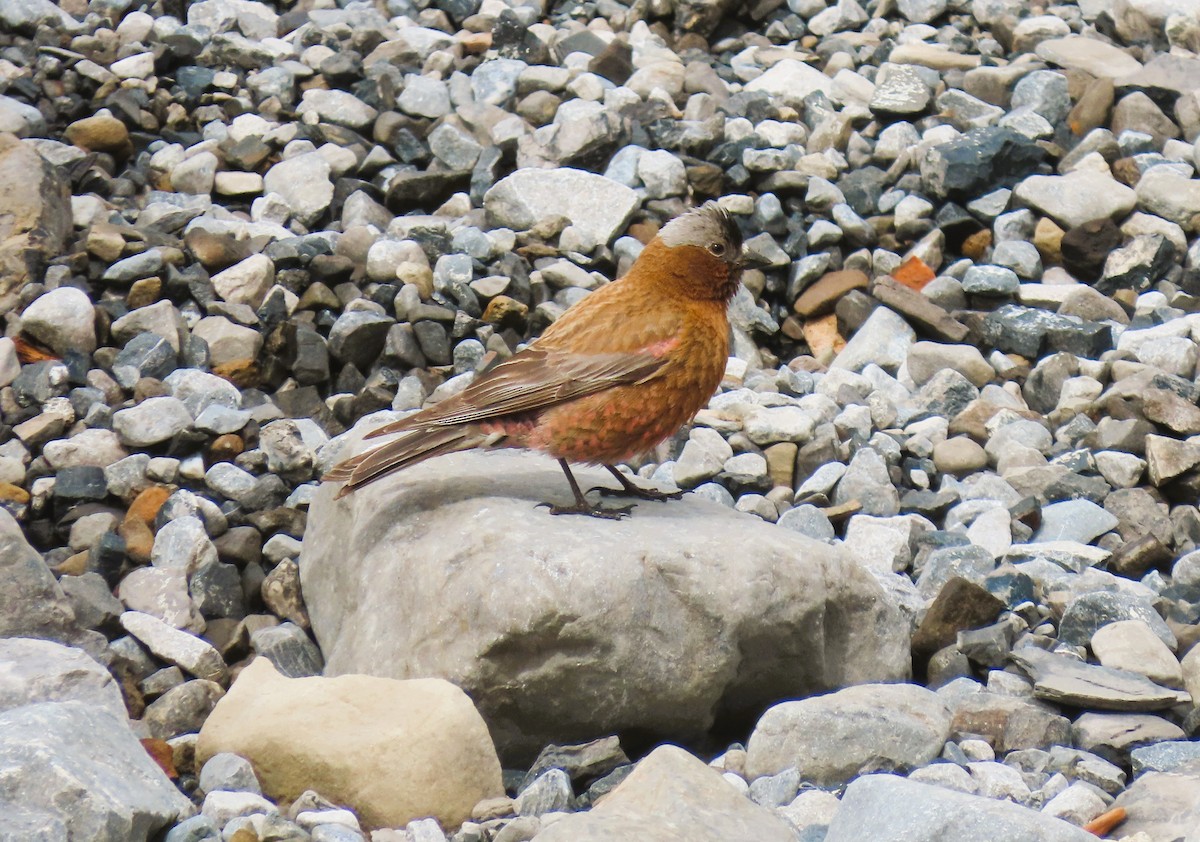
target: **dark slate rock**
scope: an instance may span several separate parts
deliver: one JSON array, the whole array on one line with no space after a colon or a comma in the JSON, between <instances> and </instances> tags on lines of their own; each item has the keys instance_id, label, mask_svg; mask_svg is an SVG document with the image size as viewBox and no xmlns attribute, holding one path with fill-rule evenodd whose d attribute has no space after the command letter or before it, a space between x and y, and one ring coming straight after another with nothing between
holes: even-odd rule
<instances>
[{"instance_id":1,"label":"dark slate rock","mask_svg":"<svg viewBox=\"0 0 1200 842\"><path fill-rule=\"evenodd\" d=\"M107 494L107 482L102 468L93 466L63 467L57 472L54 493L57 499L67 504L90 500L102 500Z\"/></svg>"},{"instance_id":2,"label":"dark slate rock","mask_svg":"<svg viewBox=\"0 0 1200 842\"><path fill-rule=\"evenodd\" d=\"M1059 638L1062 642L1083 646L1088 645L1092 635L1100 627L1119 620L1139 619L1147 623L1157 636L1173 650L1177 644L1175 636L1160 615L1147 600L1127 594L1103 591L1098 591L1079 595L1069 603L1059 624Z\"/></svg>"},{"instance_id":3,"label":"dark slate rock","mask_svg":"<svg viewBox=\"0 0 1200 842\"><path fill-rule=\"evenodd\" d=\"M457 171L425 172L399 172L389 183L385 199L386 207L395 213L404 213L410 211L435 207L449 198L453 193L469 190L472 174L470 170Z\"/></svg>"},{"instance_id":4,"label":"dark slate rock","mask_svg":"<svg viewBox=\"0 0 1200 842\"><path fill-rule=\"evenodd\" d=\"M1114 345L1110 325L1091 322L1034 308L1011 304L1007 304L986 315L982 323L982 339L988 344L1004 352L1015 353L1034 360L1046 349L1071 353L1093 359Z\"/></svg>"},{"instance_id":5,"label":"dark slate rock","mask_svg":"<svg viewBox=\"0 0 1200 842\"><path fill-rule=\"evenodd\" d=\"M936 197L966 202L1000 187L1011 186L1034 171L1044 158L1044 151L1032 140L1010 129L995 127L971 129L962 137L929 149L920 164L922 181L926 189Z\"/></svg>"},{"instance_id":6,"label":"dark slate rock","mask_svg":"<svg viewBox=\"0 0 1200 842\"><path fill-rule=\"evenodd\" d=\"M1101 279L1095 282L1094 288L1108 296L1119 289L1131 289L1141 291L1162 278L1175 261L1176 249L1170 241L1160 234L1137 235L1127 246L1113 250L1106 260Z\"/></svg>"},{"instance_id":7,"label":"dark slate rock","mask_svg":"<svg viewBox=\"0 0 1200 842\"><path fill-rule=\"evenodd\" d=\"M288 677L295 678L321 675L324 665L323 659L319 650L302 629L292 623L284 623L278 626L259 629L251 634L251 642L256 652L269 659L279 672Z\"/></svg>"},{"instance_id":8,"label":"dark slate rock","mask_svg":"<svg viewBox=\"0 0 1200 842\"><path fill-rule=\"evenodd\" d=\"M119 353L114 361L112 369L115 377L124 388L131 388L142 377L151 377L161 380L177 368L178 358L174 349L166 339L153 333L146 332L133 337Z\"/></svg>"}]
</instances>

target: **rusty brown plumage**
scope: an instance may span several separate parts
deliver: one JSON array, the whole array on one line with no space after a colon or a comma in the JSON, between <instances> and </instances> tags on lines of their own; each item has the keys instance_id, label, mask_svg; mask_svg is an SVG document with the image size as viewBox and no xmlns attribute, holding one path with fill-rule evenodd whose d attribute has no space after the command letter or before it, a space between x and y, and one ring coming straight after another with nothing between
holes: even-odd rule
<instances>
[{"instance_id":1,"label":"rusty brown plumage","mask_svg":"<svg viewBox=\"0 0 1200 842\"><path fill-rule=\"evenodd\" d=\"M739 286L743 256L740 231L724 211L711 202L672 221L648 244L625 277L590 294L560 317L539 339L478 379L459 394L425 410L370 432L368 438L396 434L399 438L337 464L323 479L345 483L338 496L434 456L474 448L517 447L547 452L562 463L576 499L573 506L550 506L552 512L619 517L630 508L602 508L586 502L570 471L568 462L603 464L614 474L627 494L655 500L676 496L638 488L611 466L654 447L691 419L719 386L728 354L727 305Z\"/></svg>"}]
</instances>

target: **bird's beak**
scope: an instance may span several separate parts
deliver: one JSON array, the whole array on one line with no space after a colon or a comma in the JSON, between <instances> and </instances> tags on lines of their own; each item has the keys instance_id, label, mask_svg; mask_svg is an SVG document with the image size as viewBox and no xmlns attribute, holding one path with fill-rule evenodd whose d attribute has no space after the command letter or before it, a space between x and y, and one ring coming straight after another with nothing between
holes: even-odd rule
<instances>
[{"instance_id":1,"label":"bird's beak","mask_svg":"<svg viewBox=\"0 0 1200 842\"><path fill-rule=\"evenodd\" d=\"M744 270L749 269L764 269L770 266L770 261L763 256L743 250L738 263L739 268Z\"/></svg>"}]
</instances>

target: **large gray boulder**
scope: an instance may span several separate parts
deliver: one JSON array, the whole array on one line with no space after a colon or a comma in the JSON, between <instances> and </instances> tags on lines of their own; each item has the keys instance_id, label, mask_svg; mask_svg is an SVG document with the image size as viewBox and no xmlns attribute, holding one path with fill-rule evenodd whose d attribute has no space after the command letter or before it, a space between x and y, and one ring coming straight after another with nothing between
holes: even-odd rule
<instances>
[{"instance_id":1,"label":"large gray boulder","mask_svg":"<svg viewBox=\"0 0 1200 842\"><path fill-rule=\"evenodd\" d=\"M194 811L190 801L180 793L143 748L126 721L95 705L72 701L29 704L0 714L0 840L91 840L95 842L140 842L155 837L158 831Z\"/></svg>"},{"instance_id":2,"label":"large gray boulder","mask_svg":"<svg viewBox=\"0 0 1200 842\"><path fill-rule=\"evenodd\" d=\"M631 518L618 522L575 516L551 516L538 501L570 502L570 491L555 461L530 452L461 453L434 459L335 501L335 485L322 486L311 506L300 566L303 591L329 675L364 673L396 678L442 677L466 689L488 722L503 757L523 757L549 742L576 742L630 729L662 739L694 739L720 718L753 718L769 702L863 682L902 680L909 672L908 637L896 607L870 574L842 551L702 499L637 504ZM615 483L602 470L578 469L581 487ZM337 456L361 449L353 440Z\"/></svg>"}]
</instances>

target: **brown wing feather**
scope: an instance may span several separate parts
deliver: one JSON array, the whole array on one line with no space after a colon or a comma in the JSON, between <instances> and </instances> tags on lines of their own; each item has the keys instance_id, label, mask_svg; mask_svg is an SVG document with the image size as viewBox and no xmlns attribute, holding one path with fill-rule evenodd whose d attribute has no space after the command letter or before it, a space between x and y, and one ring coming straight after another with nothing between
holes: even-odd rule
<instances>
[{"instance_id":1,"label":"brown wing feather","mask_svg":"<svg viewBox=\"0 0 1200 842\"><path fill-rule=\"evenodd\" d=\"M372 431L365 437L370 438L415 429L463 424L546 408L617 385L643 382L654 377L668 361L665 355L649 353L620 353L582 354L530 346L486 374L458 395L422 412Z\"/></svg>"}]
</instances>

